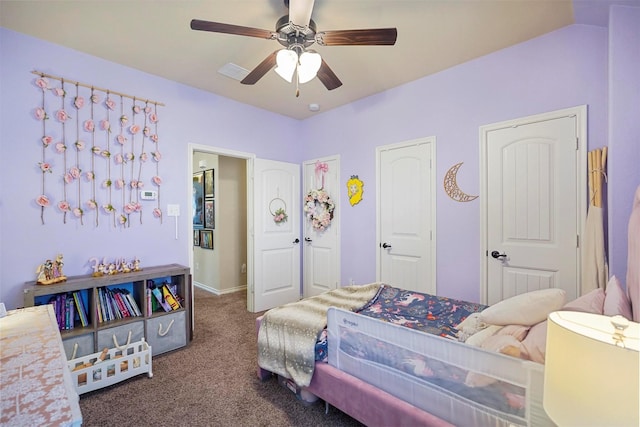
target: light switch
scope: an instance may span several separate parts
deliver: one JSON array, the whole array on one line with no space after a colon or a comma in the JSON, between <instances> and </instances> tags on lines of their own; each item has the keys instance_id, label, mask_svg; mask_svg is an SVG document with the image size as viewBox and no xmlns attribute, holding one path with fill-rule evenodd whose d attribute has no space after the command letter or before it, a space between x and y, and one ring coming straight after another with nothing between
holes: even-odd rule
<instances>
[{"instance_id":1,"label":"light switch","mask_svg":"<svg viewBox=\"0 0 640 427\"><path fill-rule=\"evenodd\" d=\"M171 217L176 217L180 216L180 208L178 204L168 204L167 207L167 215Z\"/></svg>"}]
</instances>

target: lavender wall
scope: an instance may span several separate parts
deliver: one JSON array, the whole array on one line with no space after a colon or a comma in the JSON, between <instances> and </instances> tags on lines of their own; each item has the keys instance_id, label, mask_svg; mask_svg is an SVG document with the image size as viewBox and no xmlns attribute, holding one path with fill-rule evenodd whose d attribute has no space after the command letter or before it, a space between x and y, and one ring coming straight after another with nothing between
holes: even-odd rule
<instances>
[{"instance_id":1,"label":"lavender wall","mask_svg":"<svg viewBox=\"0 0 640 427\"><path fill-rule=\"evenodd\" d=\"M584 104L588 105L589 143L592 148L606 145L607 88L607 31L602 27L574 25L391 90L322 114L307 121L308 156L312 158L335 153L341 153L341 176L346 177L356 173L365 183L364 201L354 207L349 206L345 193L341 195L342 214L342 282L352 278L359 284L375 280L374 262L377 245L375 238L375 147L427 136L436 136L437 192L436 202L437 232L437 290L439 294L475 301L480 300L480 199L467 203L453 202L443 191L441 183L445 173L454 163L465 162L457 177L461 188L470 194L479 194L479 126L520 117Z\"/></svg>"},{"instance_id":2,"label":"lavender wall","mask_svg":"<svg viewBox=\"0 0 640 427\"><path fill-rule=\"evenodd\" d=\"M609 34L610 68L609 77L609 143L610 149L608 175L609 189L608 196L609 224L610 274L618 277L622 283L626 283L627 253L628 240L627 236L628 218L630 214L635 190L640 184L640 7L623 7L615 6L610 9Z\"/></svg>"},{"instance_id":3,"label":"lavender wall","mask_svg":"<svg viewBox=\"0 0 640 427\"><path fill-rule=\"evenodd\" d=\"M299 122L198 90L14 32L0 28L0 81L3 89L0 104L0 156L2 164L0 171L0 299L9 309L22 305L22 289L25 282L36 280L35 269L45 260L63 252L67 276L89 273L88 258L93 257L109 257L140 258L143 266L170 263L188 264L188 200L188 185L189 143L207 145L253 153L262 158L279 159L298 163L301 159L299 148L285 142L292 139ZM134 221L129 229L108 227L106 218L101 219L98 228L87 222L82 227L77 220L68 220L65 226L55 207L46 208L46 225L41 224L39 210L34 201L41 191L41 174L36 167L42 156L41 146L42 126L33 117L33 109L40 104L40 90L34 86L33 69L100 87L162 102L166 107L159 107L159 121L160 148L163 158L160 164L163 181L161 207L165 210L168 203L180 205L182 215L179 220L179 240L175 239L174 218L165 218L162 225L147 214L142 225ZM53 185L49 185L52 195L57 196Z\"/></svg>"},{"instance_id":4,"label":"lavender wall","mask_svg":"<svg viewBox=\"0 0 640 427\"><path fill-rule=\"evenodd\" d=\"M67 275L87 273L87 259L92 256L139 256L144 264L187 263L187 186L188 142L256 153L258 157L296 162L332 154L341 154L341 177L358 174L365 183L364 201L354 207L349 206L345 191L341 193L342 283L351 278L360 283L375 280L375 147L427 136L437 136L437 179L440 183L446 170L456 162L465 162L458 176L461 187L470 194L479 192L479 126L500 121L583 104L589 105L589 148L607 145L608 90L607 85L608 32L602 27L575 25L354 103L299 122L93 57L0 28L0 82L3 91L0 100L0 226L0 299L10 308L21 305L23 283L34 279L36 265L62 251L65 257ZM33 198L39 193L40 177L35 167L40 158L40 128L30 114L39 101L39 93L33 85L33 69L165 102L161 109L165 183L163 203L180 203L183 214L179 223L180 240L175 240L172 218L161 225L153 221L125 230L63 224L59 215L42 226ZM463 204L451 201L437 185L438 293L470 300L479 300L479 201ZM611 163L621 174L636 170L637 165L625 156L612 157ZM627 221L628 209L623 214L612 210L613 221ZM308 144L299 148L297 142L301 133ZM609 185L610 202L619 193ZM631 48L621 43L620 50Z\"/></svg>"}]
</instances>

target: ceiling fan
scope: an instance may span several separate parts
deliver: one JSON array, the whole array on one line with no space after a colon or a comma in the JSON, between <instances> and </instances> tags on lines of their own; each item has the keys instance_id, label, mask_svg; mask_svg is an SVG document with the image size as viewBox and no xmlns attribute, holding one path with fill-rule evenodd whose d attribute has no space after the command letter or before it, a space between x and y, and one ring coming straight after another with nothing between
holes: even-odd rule
<instances>
[{"instance_id":1,"label":"ceiling fan","mask_svg":"<svg viewBox=\"0 0 640 427\"><path fill-rule=\"evenodd\" d=\"M242 84L253 85L275 66L278 74L290 83L296 75L296 84L306 82L317 77L329 91L335 89L343 85L340 80L318 53L308 48L315 43L324 46L394 45L397 38L397 28L391 28L317 31L316 23L311 19L314 0L283 0L289 9L289 14L281 17L276 23L275 31L195 19L191 20L191 29L196 30L239 35L273 40L277 40L285 48L274 51L252 70L241 82ZM298 90L296 96L300 95Z\"/></svg>"}]
</instances>

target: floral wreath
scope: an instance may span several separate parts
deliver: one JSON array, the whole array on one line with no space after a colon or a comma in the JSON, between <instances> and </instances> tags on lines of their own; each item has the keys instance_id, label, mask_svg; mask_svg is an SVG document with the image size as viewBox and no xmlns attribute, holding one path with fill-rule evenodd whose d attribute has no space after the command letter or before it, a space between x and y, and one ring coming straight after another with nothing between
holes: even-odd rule
<instances>
[{"instance_id":1,"label":"floral wreath","mask_svg":"<svg viewBox=\"0 0 640 427\"><path fill-rule=\"evenodd\" d=\"M304 211L307 217L311 222L312 227L316 230L323 231L328 228L333 218L333 213L336 206L326 191L322 188L312 190L306 195L304 207Z\"/></svg>"},{"instance_id":2,"label":"floral wreath","mask_svg":"<svg viewBox=\"0 0 640 427\"><path fill-rule=\"evenodd\" d=\"M272 216L275 223L277 224L282 223L287 221L288 217L286 210L286 204L283 199L277 197L272 199L269 205L269 210ZM277 203L284 205L277 208L274 212L273 205Z\"/></svg>"}]
</instances>

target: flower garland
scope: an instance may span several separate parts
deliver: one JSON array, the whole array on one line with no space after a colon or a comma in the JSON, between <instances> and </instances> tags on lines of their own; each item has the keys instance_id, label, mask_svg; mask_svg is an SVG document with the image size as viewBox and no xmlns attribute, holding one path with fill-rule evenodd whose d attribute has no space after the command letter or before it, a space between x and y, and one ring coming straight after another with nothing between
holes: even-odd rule
<instances>
[{"instance_id":1,"label":"flower garland","mask_svg":"<svg viewBox=\"0 0 640 427\"><path fill-rule=\"evenodd\" d=\"M35 119L42 121L42 160L39 164L39 167L42 174L42 181L41 194L36 199L37 205L40 206L40 215L42 224L45 225L44 216L44 209L50 205L50 201L45 192L45 173L52 173L51 164L46 161L46 148L52 143L53 138L47 134L45 121L49 118L45 109L45 93L49 88L49 82L42 76L36 80L36 84L42 91L42 101L41 106L37 107L35 111Z\"/></svg>"},{"instance_id":2,"label":"flower garland","mask_svg":"<svg viewBox=\"0 0 640 427\"><path fill-rule=\"evenodd\" d=\"M41 177L40 193L35 199L35 204L40 212L40 221L44 225L47 208L56 206L55 211L62 214L62 221L65 225L70 214L79 219L80 225L84 225L84 220L91 209L95 214L95 226L99 226L99 218L104 211L116 227L118 222L123 226L131 226L128 215L138 212L142 224L142 205L139 200L139 190L148 182L158 188L157 206L150 213L162 223L159 192L163 180L159 173L159 164L162 156L158 147L158 106L163 104L104 89L39 72L33 72L36 76L34 84L41 97L32 114L42 128L40 141L42 152L37 163L37 171ZM62 179L56 179L57 188L60 193L56 202L47 191L51 181L45 177L49 174L58 175ZM114 138L113 133L117 132L114 126L117 115L117 97L120 98L119 132ZM132 104L125 106L132 109L132 116L126 116L124 97L132 99ZM52 105L47 105L47 96L58 98ZM75 85L75 94L67 93L71 85ZM153 170L144 163L153 160ZM59 81L57 85L49 83L48 78ZM74 152L69 151L73 140ZM73 118L70 111L77 113ZM101 146L102 140L107 145Z\"/></svg>"},{"instance_id":3,"label":"flower garland","mask_svg":"<svg viewBox=\"0 0 640 427\"><path fill-rule=\"evenodd\" d=\"M311 222L312 227L316 230L323 231L328 228L333 218L333 214L335 207L334 203L327 192L322 188L316 189L310 191L305 198L304 211L307 217Z\"/></svg>"}]
</instances>

